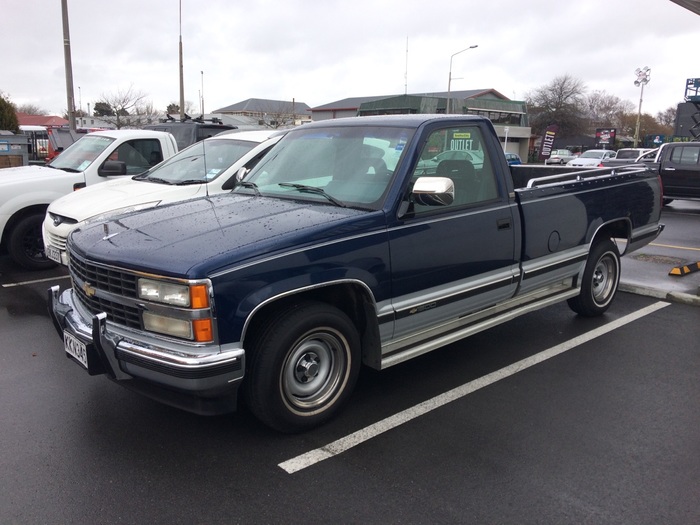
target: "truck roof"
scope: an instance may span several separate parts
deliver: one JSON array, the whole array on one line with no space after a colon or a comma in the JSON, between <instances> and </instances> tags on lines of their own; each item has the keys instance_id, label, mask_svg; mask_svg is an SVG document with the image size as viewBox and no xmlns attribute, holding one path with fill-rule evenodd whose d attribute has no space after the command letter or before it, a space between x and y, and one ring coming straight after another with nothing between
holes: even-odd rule
<instances>
[{"instance_id":1,"label":"truck roof","mask_svg":"<svg viewBox=\"0 0 700 525\"><path fill-rule=\"evenodd\" d=\"M142 138L151 134L154 137L162 137L165 135L170 136L171 134L167 132L139 129L122 129L118 130L108 130L91 132L87 135L94 135L115 138Z\"/></svg>"},{"instance_id":2,"label":"truck roof","mask_svg":"<svg viewBox=\"0 0 700 525\"><path fill-rule=\"evenodd\" d=\"M462 122L466 120L471 121L483 121L488 120L480 116L462 114L456 115L432 114L405 114L403 115L384 115L353 117L326 120L309 123L295 129L306 129L318 127L329 127L364 126L368 125L375 126L393 126L412 127L416 128L430 121L439 121L458 120Z\"/></svg>"}]
</instances>

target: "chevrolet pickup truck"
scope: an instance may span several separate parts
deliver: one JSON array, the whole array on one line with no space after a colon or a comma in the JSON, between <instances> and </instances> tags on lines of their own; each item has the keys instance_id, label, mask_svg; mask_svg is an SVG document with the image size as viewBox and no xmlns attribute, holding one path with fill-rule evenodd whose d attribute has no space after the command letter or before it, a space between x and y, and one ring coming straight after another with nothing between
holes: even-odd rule
<instances>
[{"instance_id":1,"label":"chevrolet pickup truck","mask_svg":"<svg viewBox=\"0 0 700 525\"><path fill-rule=\"evenodd\" d=\"M25 166L0 170L0 249L9 254L16 264L27 269L38 270L53 267L57 263L46 256L42 236L42 225L47 208L51 202L78 189L113 179L142 173L177 152L177 146L172 134L158 131L136 130L116 130L96 132L84 135L45 166Z\"/></svg>"},{"instance_id":2,"label":"chevrolet pickup truck","mask_svg":"<svg viewBox=\"0 0 700 525\"><path fill-rule=\"evenodd\" d=\"M642 169L577 171L531 180L516 189L491 121L472 115L418 115L345 118L312 123L289 131L231 192L145 210L76 228L67 239L72 289L48 289L49 310L66 355L91 374L104 374L117 383L159 401L200 414L220 414L236 410L239 396L261 421L280 432L301 432L327 421L348 401L362 365L382 370L532 311L563 301L582 317L602 315L616 296L621 269L620 254L640 248L659 235L662 198L659 176ZM467 151L480 160L478 169L466 159L442 160L429 175L422 175L419 160L448 151Z\"/></svg>"}]
</instances>

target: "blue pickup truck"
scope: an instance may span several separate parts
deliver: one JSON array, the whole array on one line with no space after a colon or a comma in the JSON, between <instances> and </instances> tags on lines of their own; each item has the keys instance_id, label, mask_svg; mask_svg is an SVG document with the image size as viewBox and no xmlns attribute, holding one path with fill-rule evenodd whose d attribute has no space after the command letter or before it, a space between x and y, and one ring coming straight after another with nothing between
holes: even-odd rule
<instances>
[{"instance_id":1,"label":"blue pickup truck","mask_svg":"<svg viewBox=\"0 0 700 525\"><path fill-rule=\"evenodd\" d=\"M662 194L658 175L640 168L562 173L515 183L494 129L488 120L475 116L405 115L337 119L309 124L290 131L249 173L241 175L233 192L155 208L79 227L67 239L72 289L50 288L48 295L52 319L63 342L62 351L92 374L104 374L121 385L168 404L200 414L217 414L235 411L240 392L251 411L267 425L284 432L302 431L325 422L349 399L362 365L382 370L532 311L565 300L579 316L603 315L615 297L621 272L620 252L630 252L652 241L661 231Z\"/></svg>"}]
</instances>

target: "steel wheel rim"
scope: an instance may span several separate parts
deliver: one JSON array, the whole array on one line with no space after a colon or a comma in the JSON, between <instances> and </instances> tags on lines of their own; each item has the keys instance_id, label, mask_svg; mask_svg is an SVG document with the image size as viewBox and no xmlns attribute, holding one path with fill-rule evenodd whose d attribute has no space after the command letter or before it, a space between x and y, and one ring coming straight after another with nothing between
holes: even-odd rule
<instances>
[{"instance_id":1,"label":"steel wheel rim","mask_svg":"<svg viewBox=\"0 0 700 525\"><path fill-rule=\"evenodd\" d=\"M617 266L615 259L607 253L600 258L593 272L592 281L593 300L599 305L604 305L610 298L616 282Z\"/></svg>"},{"instance_id":2,"label":"steel wheel rim","mask_svg":"<svg viewBox=\"0 0 700 525\"><path fill-rule=\"evenodd\" d=\"M342 386L347 380L350 356L349 345L341 333L328 328L307 333L299 339L285 360L280 377L280 386L284 401L291 410L307 412L324 406L342 391Z\"/></svg>"}]
</instances>

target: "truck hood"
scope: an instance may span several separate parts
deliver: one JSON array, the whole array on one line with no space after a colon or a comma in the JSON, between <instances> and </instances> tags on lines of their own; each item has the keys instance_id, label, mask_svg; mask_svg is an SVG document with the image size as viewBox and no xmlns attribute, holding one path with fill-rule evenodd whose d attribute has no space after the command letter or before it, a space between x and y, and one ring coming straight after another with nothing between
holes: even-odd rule
<instances>
[{"instance_id":1,"label":"truck hood","mask_svg":"<svg viewBox=\"0 0 700 525\"><path fill-rule=\"evenodd\" d=\"M116 217L109 221L89 223L74 230L70 237L70 249L89 257L92 261L142 271L180 277L201 278L225 267L229 267L262 256L267 256L293 248L298 249L330 239L336 240L359 231L365 232L374 230L367 221L376 221L376 229L385 228L383 213L338 207L329 203L307 202L232 194L223 194L166 205Z\"/></svg>"},{"instance_id":2,"label":"truck hood","mask_svg":"<svg viewBox=\"0 0 700 525\"><path fill-rule=\"evenodd\" d=\"M132 178L124 178L86 187L56 200L49 205L49 212L81 222L95 216L142 204L151 203L155 205L160 203L177 201L205 195L204 185L185 185L179 186L132 180Z\"/></svg>"},{"instance_id":3,"label":"truck hood","mask_svg":"<svg viewBox=\"0 0 700 525\"><path fill-rule=\"evenodd\" d=\"M82 178L83 173L72 173L57 169L43 166L24 166L20 167L6 168L0 170L0 183L5 184L11 184L20 182L41 181L46 181L49 177L64 178L70 178L75 179Z\"/></svg>"}]
</instances>

